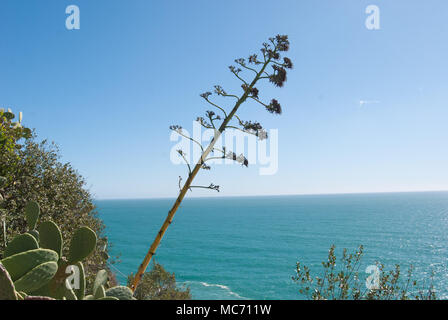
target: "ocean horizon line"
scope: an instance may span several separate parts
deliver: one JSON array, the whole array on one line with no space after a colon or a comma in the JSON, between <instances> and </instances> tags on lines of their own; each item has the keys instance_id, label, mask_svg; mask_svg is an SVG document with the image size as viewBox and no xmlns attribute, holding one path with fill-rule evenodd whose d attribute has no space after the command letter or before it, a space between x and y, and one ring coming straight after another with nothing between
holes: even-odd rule
<instances>
[{"instance_id":1,"label":"ocean horizon line","mask_svg":"<svg viewBox=\"0 0 448 320\"><path fill-rule=\"evenodd\" d=\"M425 193L443 193L448 192L448 190L410 190L406 191L383 191L361 192L346 192L324 193L313 193L291 194L280 194L258 195L239 195L207 196L190 196L184 200L193 199L207 199L220 198L218 199L227 198L258 198L281 197L310 196L321 196L354 195L363 195L386 194L392 194ZM96 201L103 201L126 200L176 200L177 197L171 196L173 197L128 197L106 198L92 198Z\"/></svg>"}]
</instances>

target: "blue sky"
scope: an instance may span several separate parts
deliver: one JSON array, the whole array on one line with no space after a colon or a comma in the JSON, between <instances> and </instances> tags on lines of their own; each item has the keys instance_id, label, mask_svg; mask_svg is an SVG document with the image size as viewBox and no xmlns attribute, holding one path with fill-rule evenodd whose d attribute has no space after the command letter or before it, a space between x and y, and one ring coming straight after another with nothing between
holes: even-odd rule
<instances>
[{"instance_id":1,"label":"blue sky","mask_svg":"<svg viewBox=\"0 0 448 320\"><path fill-rule=\"evenodd\" d=\"M245 118L259 121L267 128L279 128L279 171L273 176L259 176L257 167L220 166L199 175L198 183L221 185L222 195L247 195L448 190L447 70L448 26L445 22L448 4L445 0L417 1L353 0L228 1L193 0L189 1L61 0L1 0L0 7L0 105L23 111L25 124L36 129L40 139L48 138L59 144L64 161L71 163L85 177L92 192L97 198L172 197L177 195L177 177L186 170L170 162L169 154L174 143L169 140L169 124L180 124L189 130L193 120L209 108L198 95L218 83L229 89L239 85L226 68L236 59L256 52L263 41L275 34L288 34L291 42L289 56L295 64L283 89L277 89L268 84L259 86L264 99L277 98L285 111L281 117L254 110L254 106L248 105L240 112ZM65 28L65 8L72 4L78 5L81 13L81 29L70 31ZM381 29L372 31L365 28L366 6L374 4L380 8ZM194 191L194 196L216 195L215 193ZM380 102L360 105L360 100Z\"/></svg>"}]
</instances>

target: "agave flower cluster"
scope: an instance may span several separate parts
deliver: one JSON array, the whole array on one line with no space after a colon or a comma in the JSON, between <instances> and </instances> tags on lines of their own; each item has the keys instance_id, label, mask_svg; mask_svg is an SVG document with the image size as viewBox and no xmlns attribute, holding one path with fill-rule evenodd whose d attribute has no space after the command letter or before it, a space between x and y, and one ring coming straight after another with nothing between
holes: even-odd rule
<instances>
[{"instance_id":1,"label":"agave flower cluster","mask_svg":"<svg viewBox=\"0 0 448 320\"><path fill-rule=\"evenodd\" d=\"M280 104L276 99L272 99L268 102L263 102L259 88L256 86L260 80L266 79L276 87L283 87L287 79L287 70L293 68L293 62L287 57L282 57L283 53L289 50L290 44L287 35L278 35L271 38L263 44L260 50L261 54L251 54L247 59L243 58L236 59L234 65L229 66L230 71L241 83L242 93L229 93L220 85L215 85L212 91L207 91L199 95L216 110L207 110L204 117L197 117L196 121L205 128L215 130L216 135L220 135L227 129L235 129L256 136L258 139L263 140L268 138L267 132L259 122L255 121L248 121L240 119L236 112L240 105L247 101L252 101L259 105L272 114L280 115L282 112L282 108ZM229 159L248 167L248 159L242 154L238 156L233 152L218 148L213 146L212 150L213 156L201 157L201 161L200 165L202 169L209 170L212 168L205 163L212 159L222 158ZM217 96L227 98L234 104L233 110L212 100L213 96ZM170 127L170 129L182 135L182 127L175 125ZM205 147L200 142L188 137L190 140L199 145L204 153ZM209 187L200 187L219 191L219 186L211 184ZM254 75L251 81L247 80L248 75ZM185 160L185 155L181 153L180 154ZM191 174L191 169L189 166L189 174ZM221 154L216 157L216 153Z\"/></svg>"}]
</instances>

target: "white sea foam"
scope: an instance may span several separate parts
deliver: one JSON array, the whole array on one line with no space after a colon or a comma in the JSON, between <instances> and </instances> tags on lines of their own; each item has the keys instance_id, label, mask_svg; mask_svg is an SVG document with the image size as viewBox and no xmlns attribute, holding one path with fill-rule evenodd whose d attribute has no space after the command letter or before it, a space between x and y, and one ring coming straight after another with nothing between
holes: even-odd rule
<instances>
[{"instance_id":1,"label":"white sea foam","mask_svg":"<svg viewBox=\"0 0 448 320\"><path fill-rule=\"evenodd\" d=\"M211 284L206 282L198 281L185 281L184 284L199 284L205 287L214 287L219 288L226 291L229 295L236 297L238 299L248 300L248 299L241 296L238 293L234 292L227 286L219 284Z\"/></svg>"}]
</instances>

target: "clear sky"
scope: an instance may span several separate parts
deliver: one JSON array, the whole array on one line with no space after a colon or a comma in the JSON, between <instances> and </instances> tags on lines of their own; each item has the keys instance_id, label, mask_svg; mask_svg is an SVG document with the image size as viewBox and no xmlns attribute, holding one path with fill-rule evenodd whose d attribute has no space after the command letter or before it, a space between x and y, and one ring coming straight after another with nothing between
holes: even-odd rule
<instances>
[{"instance_id":1,"label":"clear sky","mask_svg":"<svg viewBox=\"0 0 448 320\"><path fill-rule=\"evenodd\" d=\"M198 183L219 183L223 195L253 195L438 190L448 190L448 72L448 26L446 22L448 4L446 0L411 1L407 0L323 0L239 1L193 0L188 1L122 0L0 0L0 105L23 111L25 124L36 129L40 139L48 138L59 144L64 161L69 162L87 179L90 189L97 198L172 197L177 195L177 177L185 172L185 168L173 165L169 158L171 147L169 125L178 123L191 130L193 120L209 108L198 95L216 84L234 88L237 84L226 67L235 59L256 52L264 40L276 34L288 34L291 42L289 56L295 64L284 89L275 89L269 84L258 86L265 99L276 97L281 103L284 111L282 117L256 111L252 105L243 106L242 115L279 131L279 169L276 175L260 176L258 167L220 166L199 175ZM80 6L81 30L67 30L65 8L72 4ZM371 4L380 7L380 30L367 30L365 8ZM211 191L195 192L195 196L217 195Z\"/></svg>"}]
</instances>

